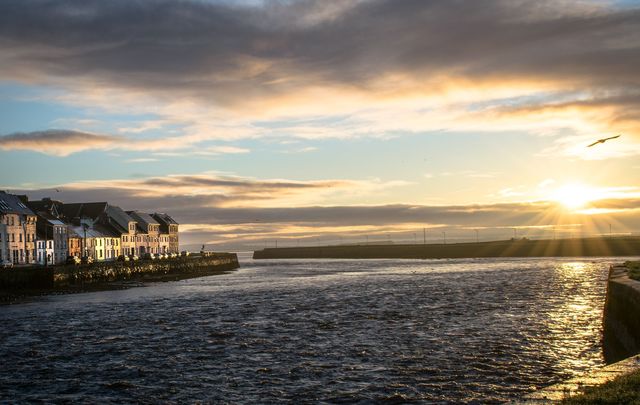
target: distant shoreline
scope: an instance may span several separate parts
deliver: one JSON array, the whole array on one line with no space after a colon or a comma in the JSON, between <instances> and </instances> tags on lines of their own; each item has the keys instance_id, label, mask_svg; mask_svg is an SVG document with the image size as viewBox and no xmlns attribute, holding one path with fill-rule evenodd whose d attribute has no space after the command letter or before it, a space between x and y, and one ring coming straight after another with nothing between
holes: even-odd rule
<instances>
[{"instance_id":1,"label":"distant shoreline","mask_svg":"<svg viewBox=\"0 0 640 405\"><path fill-rule=\"evenodd\" d=\"M469 243L434 244L374 245L346 245L303 247L270 248L254 251L253 259L324 258L372 259L430 259L463 258L516 257L596 257L619 256L640 256L640 237L621 237L619 238L593 238L549 240L534 240L524 239Z\"/></svg>"}]
</instances>

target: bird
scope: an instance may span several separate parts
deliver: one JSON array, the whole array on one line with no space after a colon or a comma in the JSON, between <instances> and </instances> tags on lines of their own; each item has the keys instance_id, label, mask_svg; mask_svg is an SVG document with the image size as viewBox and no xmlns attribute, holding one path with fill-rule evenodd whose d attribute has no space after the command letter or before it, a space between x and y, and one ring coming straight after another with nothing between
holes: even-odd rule
<instances>
[{"instance_id":1,"label":"bird","mask_svg":"<svg viewBox=\"0 0 640 405\"><path fill-rule=\"evenodd\" d=\"M59 192L61 191L57 188L55 188L56 193L57 192Z\"/></svg>"},{"instance_id":2,"label":"bird","mask_svg":"<svg viewBox=\"0 0 640 405\"><path fill-rule=\"evenodd\" d=\"M615 136L600 139L596 141L589 145L587 146L590 147L595 146L595 145L606 142L608 140L614 139L619 137L621 136L620 134Z\"/></svg>"}]
</instances>

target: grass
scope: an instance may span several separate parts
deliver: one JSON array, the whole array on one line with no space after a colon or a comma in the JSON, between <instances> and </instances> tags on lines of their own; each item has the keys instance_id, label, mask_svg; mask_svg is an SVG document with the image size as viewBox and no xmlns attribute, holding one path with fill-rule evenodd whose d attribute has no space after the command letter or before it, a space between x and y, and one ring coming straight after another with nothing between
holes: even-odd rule
<instances>
[{"instance_id":1,"label":"grass","mask_svg":"<svg viewBox=\"0 0 640 405\"><path fill-rule=\"evenodd\" d=\"M590 404L635 404L640 405L640 370L620 377L599 386L585 388L584 394L574 396L563 400L561 404L567 405Z\"/></svg>"},{"instance_id":2,"label":"grass","mask_svg":"<svg viewBox=\"0 0 640 405\"><path fill-rule=\"evenodd\" d=\"M625 266L629 269L629 277L636 280L640 280L640 262L638 261L633 262L629 261L625 262Z\"/></svg>"}]
</instances>

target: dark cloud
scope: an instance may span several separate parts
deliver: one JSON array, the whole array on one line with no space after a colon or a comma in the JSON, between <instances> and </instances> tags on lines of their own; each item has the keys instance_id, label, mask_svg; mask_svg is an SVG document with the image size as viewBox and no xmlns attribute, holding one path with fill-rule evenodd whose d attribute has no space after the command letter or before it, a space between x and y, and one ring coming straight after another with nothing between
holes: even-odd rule
<instances>
[{"instance_id":1,"label":"dark cloud","mask_svg":"<svg viewBox=\"0 0 640 405\"><path fill-rule=\"evenodd\" d=\"M442 238L442 231L446 231L450 240L474 240L475 229L479 229L484 238L493 239L507 238L513 236L513 228L518 228L518 236L552 237L553 230L564 235L589 235L609 232L609 223L618 232L633 232L640 228L640 206L637 198L622 198L594 201L587 207L607 211L594 215L576 213L568 216L564 209L551 202L534 202L470 205L431 206L402 204L370 206L339 206L255 207L237 208L238 204L259 200L251 189L252 180L245 180L241 188L228 188L231 192L209 195L170 195L156 196L140 195L129 188L109 187L59 188L59 192L54 189L30 190L10 190L14 193L25 193L32 198L52 197L67 202L107 201L124 209L170 213L179 223L190 226L190 231L183 233L183 242L194 245L213 240L226 243L230 248L257 247L250 244L276 238L293 241L301 239L310 243L337 243L342 240L361 240L367 235L373 238L386 238L390 235L398 240L411 241L425 226L430 239ZM255 188L261 188L261 181L255 181Z\"/></svg>"},{"instance_id":2,"label":"dark cloud","mask_svg":"<svg viewBox=\"0 0 640 405\"><path fill-rule=\"evenodd\" d=\"M152 196L136 195L129 190L117 188L79 189L61 188L59 194L53 189L23 191L33 198L52 197L69 202L107 201L127 209L170 212L182 223L218 225L238 225L254 224L258 226L270 226L295 224L314 227L327 226L385 226L422 223L426 225L435 225L477 227L488 227L549 225L552 221L541 223L541 218L555 218L562 215L562 208L551 202L534 202L452 206L433 206L398 204L394 205L364 206L319 206L256 208L233 208L233 203L244 200L244 194L230 196L221 194L211 195L184 195ZM592 202L590 207L604 209L633 210L638 208L638 201L634 199L613 199Z\"/></svg>"},{"instance_id":3,"label":"dark cloud","mask_svg":"<svg viewBox=\"0 0 640 405\"><path fill-rule=\"evenodd\" d=\"M82 150L109 147L122 139L112 136L101 135L69 130L47 130L24 133L16 133L0 136L0 149L10 150L15 149L36 151L47 154L51 154L65 156Z\"/></svg>"},{"instance_id":4,"label":"dark cloud","mask_svg":"<svg viewBox=\"0 0 640 405\"><path fill-rule=\"evenodd\" d=\"M230 103L292 91L301 86L335 83L369 89L390 74L405 74L417 81L441 75L474 80L556 80L622 91L639 86L640 54L640 9L608 9L570 1L481 1L377 0L353 2L321 1L276 2L254 7L197 1L65 0L8 0L0 3L0 50L3 55L3 74L88 78L118 86L177 92L199 96L222 103Z\"/></svg>"}]
</instances>

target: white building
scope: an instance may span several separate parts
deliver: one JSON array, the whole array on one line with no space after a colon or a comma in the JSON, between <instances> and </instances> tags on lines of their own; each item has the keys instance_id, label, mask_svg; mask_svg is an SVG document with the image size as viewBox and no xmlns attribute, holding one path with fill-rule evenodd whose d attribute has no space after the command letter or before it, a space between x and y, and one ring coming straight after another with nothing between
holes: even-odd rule
<instances>
[{"instance_id":1,"label":"white building","mask_svg":"<svg viewBox=\"0 0 640 405\"><path fill-rule=\"evenodd\" d=\"M36 239L37 263L40 265L54 265L54 243L53 239L44 240L40 238Z\"/></svg>"},{"instance_id":2,"label":"white building","mask_svg":"<svg viewBox=\"0 0 640 405\"><path fill-rule=\"evenodd\" d=\"M0 190L0 234L0 265L18 265L31 264L35 263L36 257L35 241L36 237L36 216L22 201L18 196L10 194Z\"/></svg>"}]
</instances>

